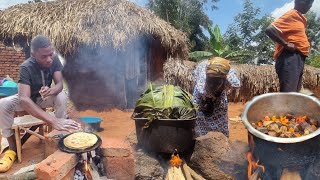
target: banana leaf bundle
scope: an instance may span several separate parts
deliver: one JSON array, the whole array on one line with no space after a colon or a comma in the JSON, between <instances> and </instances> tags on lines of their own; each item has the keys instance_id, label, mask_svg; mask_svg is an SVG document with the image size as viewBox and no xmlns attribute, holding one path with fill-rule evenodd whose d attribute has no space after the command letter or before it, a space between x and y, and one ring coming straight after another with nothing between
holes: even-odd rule
<instances>
[{"instance_id":1,"label":"banana leaf bundle","mask_svg":"<svg viewBox=\"0 0 320 180\"><path fill-rule=\"evenodd\" d=\"M145 128L149 127L152 121L159 119L192 119L196 117L196 111L194 106L191 100L191 96L189 93L177 86L167 85L156 87L150 84L149 87L140 97L136 103L136 106L133 114L133 118L147 118L149 123L146 123Z\"/></svg>"}]
</instances>

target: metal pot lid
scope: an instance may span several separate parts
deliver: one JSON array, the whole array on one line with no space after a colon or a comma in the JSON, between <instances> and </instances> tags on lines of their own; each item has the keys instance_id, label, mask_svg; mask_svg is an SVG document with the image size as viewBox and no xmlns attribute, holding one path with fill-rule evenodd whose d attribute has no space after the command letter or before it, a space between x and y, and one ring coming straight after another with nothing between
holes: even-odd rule
<instances>
[{"instance_id":1,"label":"metal pot lid","mask_svg":"<svg viewBox=\"0 0 320 180\"><path fill-rule=\"evenodd\" d=\"M83 153L92 151L96 149L101 146L102 142L101 138L97 135L93 133L90 134L94 134L98 139L96 143L92 146L88 148L84 149L72 149L65 146L63 141L64 141L65 138L74 133L70 133L72 134L69 134L61 138L60 139L58 143L58 146L61 151L68 153Z\"/></svg>"}]
</instances>

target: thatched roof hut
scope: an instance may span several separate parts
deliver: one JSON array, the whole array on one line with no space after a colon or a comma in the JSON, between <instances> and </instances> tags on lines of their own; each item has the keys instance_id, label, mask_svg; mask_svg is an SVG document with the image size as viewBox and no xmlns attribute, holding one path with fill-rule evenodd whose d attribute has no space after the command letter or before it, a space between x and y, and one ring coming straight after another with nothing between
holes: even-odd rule
<instances>
[{"instance_id":1,"label":"thatched roof hut","mask_svg":"<svg viewBox=\"0 0 320 180\"><path fill-rule=\"evenodd\" d=\"M0 39L7 43L18 43L27 49L28 43L33 36L40 34L50 37L58 51L67 59L63 74L69 86L70 96L78 109L85 107L99 106L103 108L108 107L119 107L128 108L133 107L135 101L146 86L147 82L155 80L163 75L163 63L169 57L186 57L188 50L187 38L185 34L175 29L169 24L145 9L125 0L59 0L51 2L16 5L0 12Z\"/></svg>"},{"instance_id":2,"label":"thatched roof hut","mask_svg":"<svg viewBox=\"0 0 320 180\"><path fill-rule=\"evenodd\" d=\"M0 12L0 35L5 38L17 38L22 36L29 39L34 36L40 34L46 35L50 37L56 46L62 54L72 53L82 44L90 44L100 46L110 46L120 49L137 38L144 33L152 35L155 39L159 39L163 47L172 54L181 55L186 55L188 48L186 43L188 38L182 33L171 26L167 23L145 9L125 0L57 0L57 1L42 3L22 4L14 6Z\"/></svg>"},{"instance_id":3,"label":"thatched roof hut","mask_svg":"<svg viewBox=\"0 0 320 180\"><path fill-rule=\"evenodd\" d=\"M232 92L229 96L229 101L234 102L245 102L251 99L255 96L271 92L279 92L279 85L278 78L274 66L270 65L260 66L243 64L239 65L234 63L232 66L237 72L240 77L241 81L241 88L237 90ZM193 79L192 73L195 68L197 63L189 61L183 61L175 60L171 59L165 63L164 68L164 77L166 82L173 84L178 85L192 93L195 83ZM304 70L303 83L303 87L313 91L316 95L320 97L320 69L315 68L310 66L306 66Z\"/></svg>"}]
</instances>

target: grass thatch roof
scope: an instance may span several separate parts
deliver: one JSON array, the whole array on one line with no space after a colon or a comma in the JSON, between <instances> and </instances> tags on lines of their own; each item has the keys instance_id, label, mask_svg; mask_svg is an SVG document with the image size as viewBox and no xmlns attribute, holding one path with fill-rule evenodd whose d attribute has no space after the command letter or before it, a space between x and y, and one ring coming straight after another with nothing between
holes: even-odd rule
<instances>
[{"instance_id":1,"label":"grass thatch roof","mask_svg":"<svg viewBox=\"0 0 320 180\"><path fill-rule=\"evenodd\" d=\"M40 34L46 35L50 37L58 49L64 54L74 52L77 47L81 44L91 44L104 47L109 46L119 49L120 48L142 35L149 34L154 38L159 39L162 45L169 53L182 56L186 55L188 50L187 45L187 37L181 32L177 30L167 23L145 9L125 0L58 0L53 2L24 4L17 5L0 12L0 37L7 38L26 37L30 39L33 36Z\"/></svg>"},{"instance_id":2,"label":"grass thatch roof","mask_svg":"<svg viewBox=\"0 0 320 180\"><path fill-rule=\"evenodd\" d=\"M243 64L241 65L233 65L230 66L236 70L241 79L241 88L233 92L229 96L229 101L235 102L239 102L241 101L245 102L251 99L255 96L271 92L279 92L279 85L278 78L274 66L270 65L263 66L249 65ZM195 82L193 81L192 74L193 71L196 66L196 63L188 61L178 61L168 60L164 65L164 78L167 83L178 85L191 93L193 92ZM320 96L320 74L319 76L320 69L315 68L310 66L305 66L304 70L303 83L303 87L308 89L314 92L316 96Z\"/></svg>"}]
</instances>

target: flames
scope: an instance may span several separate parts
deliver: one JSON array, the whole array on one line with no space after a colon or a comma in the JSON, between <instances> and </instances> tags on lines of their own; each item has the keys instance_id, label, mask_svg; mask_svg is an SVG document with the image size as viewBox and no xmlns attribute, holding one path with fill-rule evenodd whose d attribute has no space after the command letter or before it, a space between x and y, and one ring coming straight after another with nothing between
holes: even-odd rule
<instances>
[{"instance_id":1,"label":"flames","mask_svg":"<svg viewBox=\"0 0 320 180\"><path fill-rule=\"evenodd\" d=\"M248 168L248 178L249 180L254 179L260 179L259 176L259 170L262 170L262 172L265 172L265 170L264 166L258 164L259 161L256 161L256 160L253 155L254 149L254 144L253 137L250 133L249 135L249 144L250 148L248 154L247 152Z\"/></svg>"},{"instance_id":2,"label":"flames","mask_svg":"<svg viewBox=\"0 0 320 180\"><path fill-rule=\"evenodd\" d=\"M183 161L182 160L179 156L179 154L175 153L173 154L172 154L170 162L170 164L172 167L176 167L179 168L182 164Z\"/></svg>"},{"instance_id":3,"label":"flames","mask_svg":"<svg viewBox=\"0 0 320 180\"><path fill-rule=\"evenodd\" d=\"M181 159L177 151L177 150L174 151L176 152L172 154L169 162L170 166L166 175L165 180L194 180L192 179L201 180L205 180L202 176L198 174L187 165L186 162Z\"/></svg>"},{"instance_id":4,"label":"flames","mask_svg":"<svg viewBox=\"0 0 320 180\"><path fill-rule=\"evenodd\" d=\"M89 165L88 161L84 161L84 168L83 166L84 170L84 174L86 179L89 180L93 180L91 169L90 165Z\"/></svg>"}]
</instances>

